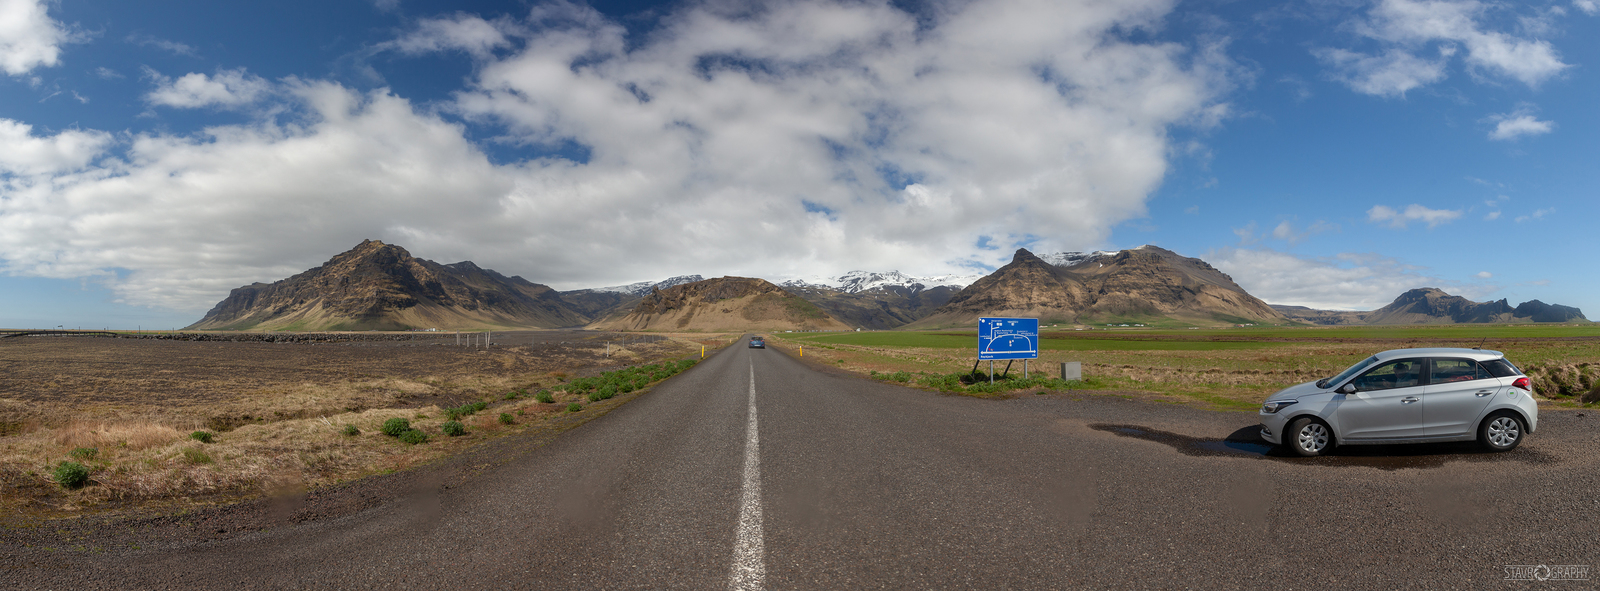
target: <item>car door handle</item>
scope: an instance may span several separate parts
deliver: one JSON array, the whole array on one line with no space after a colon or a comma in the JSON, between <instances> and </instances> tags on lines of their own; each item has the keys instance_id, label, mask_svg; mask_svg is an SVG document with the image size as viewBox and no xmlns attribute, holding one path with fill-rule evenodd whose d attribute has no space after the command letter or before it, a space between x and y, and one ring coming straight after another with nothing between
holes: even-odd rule
<instances>
[{"instance_id":1,"label":"car door handle","mask_svg":"<svg viewBox=\"0 0 1600 591\"><path fill-rule=\"evenodd\" d=\"M1401 400L1403 404L1407 404L1419 401L1419 399L1414 397L1407 397Z\"/></svg>"},{"instance_id":2,"label":"car door handle","mask_svg":"<svg viewBox=\"0 0 1600 591\"><path fill-rule=\"evenodd\" d=\"M1476 396L1481 397L1488 396L1492 394L1493 392L1489 390L1484 390L1476 392Z\"/></svg>"}]
</instances>

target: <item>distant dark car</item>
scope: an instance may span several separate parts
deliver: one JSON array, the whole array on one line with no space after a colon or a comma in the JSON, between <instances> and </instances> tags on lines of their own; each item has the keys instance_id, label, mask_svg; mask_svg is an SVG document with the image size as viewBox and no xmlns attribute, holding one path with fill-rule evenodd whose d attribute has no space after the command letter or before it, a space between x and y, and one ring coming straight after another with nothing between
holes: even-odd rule
<instances>
[{"instance_id":1,"label":"distant dark car","mask_svg":"<svg viewBox=\"0 0 1600 591\"><path fill-rule=\"evenodd\" d=\"M765 344L764 340L760 337L753 337L749 342L749 348L758 348L765 349Z\"/></svg>"}]
</instances>

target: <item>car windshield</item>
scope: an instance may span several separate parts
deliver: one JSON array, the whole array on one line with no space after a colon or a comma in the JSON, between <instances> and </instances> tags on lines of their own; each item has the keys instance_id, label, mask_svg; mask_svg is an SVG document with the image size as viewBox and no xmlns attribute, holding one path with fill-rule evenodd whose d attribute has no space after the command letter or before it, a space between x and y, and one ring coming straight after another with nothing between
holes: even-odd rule
<instances>
[{"instance_id":1,"label":"car windshield","mask_svg":"<svg viewBox=\"0 0 1600 591\"><path fill-rule=\"evenodd\" d=\"M1337 375L1320 382L1321 387L1339 383L1364 370L1378 361L1377 356L1372 356L1350 367Z\"/></svg>"}]
</instances>

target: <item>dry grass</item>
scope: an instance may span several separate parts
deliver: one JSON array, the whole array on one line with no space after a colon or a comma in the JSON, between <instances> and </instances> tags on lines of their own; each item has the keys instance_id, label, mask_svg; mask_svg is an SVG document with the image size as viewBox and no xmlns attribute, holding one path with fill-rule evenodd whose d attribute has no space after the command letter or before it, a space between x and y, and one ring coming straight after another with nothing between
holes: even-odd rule
<instances>
[{"instance_id":1,"label":"dry grass","mask_svg":"<svg viewBox=\"0 0 1600 591\"><path fill-rule=\"evenodd\" d=\"M567 404L582 398L559 392L554 403L541 405L530 398L504 399L507 392L524 389L529 393L613 366L692 356L700 344L671 340L656 344L629 345L625 357L583 359L564 354L530 359L531 352L500 351L461 353L433 367L404 366L405 371L384 375L371 369L309 368L318 379L296 379L286 364L254 370L244 364L216 381L243 388L231 392L219 387L189 384L187 394L158 387L148 392L132 382L151 369L136 363L95 363L98 355L77 353L93 371L21 381L24 391L0 400L0 423L9 426L0 436L0 512L64 517L83 512L223 501L281 490L315 487L372 474L401 470L459 451L490 438L544 427ZM66 491L49 482L50 469L78 448L96 448L92 459L77 459L91 469L90 486ZM446 408L477 400L489 401L491 407L469 419L469 435L448 438L440 431ZM411 446L380 433L384 420L402 417L433 437L428 444ZM228 345L209 344L186 349L203 354L231 355ZM214 443L203 445L187 435L201 428L217 432ZM501 411L515 415L514 425L498 423ZM359 436L344 435L346 425L357 427ZM88 389L88 384L109 384L101 390ZM387 350L353 352L379 356ZM81 395L51 395L67 390Z\"/></svg>"}]
</instances>

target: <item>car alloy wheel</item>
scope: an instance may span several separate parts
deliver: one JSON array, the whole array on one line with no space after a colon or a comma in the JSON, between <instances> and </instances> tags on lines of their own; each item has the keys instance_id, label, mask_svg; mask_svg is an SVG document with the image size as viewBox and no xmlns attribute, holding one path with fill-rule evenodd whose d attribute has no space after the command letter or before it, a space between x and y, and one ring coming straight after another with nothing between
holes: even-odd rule
<instances>
[{"instance_id":1,"label":"car alloy wheel","mask_svg":"<svg viewBox=\"0 0 1600 591\"><path fill-rule=\"evenodd\" d=\"M1288 432L1292 438L1291 446L1297 454L1304 456L1316 456L1322 454L1330 444L1332 438L1331 433L1325 424L1308 418L1301 418L1293 422Z\"/></svg>"},{"instance_id":2,"label":"car alloy wheel","mask_svg":"<svg viewBox=\"0 0 1600 591\"><path fill-rule=\"evenodd\" d=\"M1495 451L1507 451L1517 446L1520 441L1522 430L1521 423L1515 417L1503 414L1492 417L1482 428L1481 438L1488 448Z\"/></svg>"}]
</instances>

